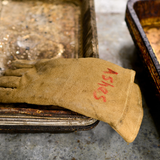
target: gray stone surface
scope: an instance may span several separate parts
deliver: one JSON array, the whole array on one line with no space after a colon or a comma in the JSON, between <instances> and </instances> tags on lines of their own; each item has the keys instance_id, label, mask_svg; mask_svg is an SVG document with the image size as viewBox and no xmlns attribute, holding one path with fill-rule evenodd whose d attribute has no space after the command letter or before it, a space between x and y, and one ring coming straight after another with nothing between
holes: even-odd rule
<instances>
[{"instance_id":1,"label":"gray stone surface","mask_svg":"<svg viewBox=\"0 0 160 160\"><path fill-rule=\"evenodd\" d=\"M144 118L138 135L134 142L130 144L127 144L108 124L101 122L94 129L87 131L82 131L73 133L61 134L52 134L48 133L34 134L0 134L0 160L46 160L115 160L160 160L160 141L159 136L152 118L149 112L149 110L144 98L143 97ZM117 64L126 68L134 68L136 63L136 69L141 70L141 66L138 64L140 63L136 55L136 50L125 23L124 19L125 8L127 0L116 0L112 1L108 0L95 0L96 7L97 21L98 32L99 46L100 58L104 59Z\"/></svg>"}]
</instances>

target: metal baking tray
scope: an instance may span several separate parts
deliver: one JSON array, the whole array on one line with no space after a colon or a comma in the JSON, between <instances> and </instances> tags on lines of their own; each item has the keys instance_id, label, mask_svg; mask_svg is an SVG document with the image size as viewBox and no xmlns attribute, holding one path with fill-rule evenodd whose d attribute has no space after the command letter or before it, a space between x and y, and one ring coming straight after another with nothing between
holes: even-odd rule
<instances>
[{"instance_id":1,"label":"metal baking tray","mask_svg":"<svg viewBox=\"0 0 160 160\"><path fill-rule=\"evenodd\" d=\"M147 69L152 83L151 84L153 87L155 95L159 98L160 98L160 1L158 0L129 0L127 4L125 18L128 28L135 44L139 51L141 57L144 63L144 65Z\"/></svg>"},{"instance_id":2,"label":"metal baking tray","mask_svg":"<svg viewBox=\"0 0 160 160\"><path fill-rule=\"evenodd\" d=\"M31 60L49 58L64 58L99 57L96 24L95 17L94 0L0 0L0 76L3 76L3 74L6 69L11 67L11 62L16 59ZM43 106L24 104L4 104L0 103L0 132L66 132L91 129L97 125L99 121L79 114L63 108L59 106Z\"/></svg>"}]
</instances>

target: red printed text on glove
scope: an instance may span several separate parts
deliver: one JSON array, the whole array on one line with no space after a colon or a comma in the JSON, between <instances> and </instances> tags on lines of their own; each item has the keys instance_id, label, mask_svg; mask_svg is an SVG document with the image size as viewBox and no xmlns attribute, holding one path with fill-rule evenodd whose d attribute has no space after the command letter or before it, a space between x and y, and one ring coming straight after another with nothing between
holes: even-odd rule
<instances>
[{"instance_id":1,"label":"red printed text on glove","mask_svg":"<svg viewBox=\"0 0 160 160\"><path fill-rule=\"evenodd\" d=\"M118 73L108 68L107 67L108 71L104 71L103 73L104 73L102 76L102 81L98 83L99 87L98 89L93 92L93 95L96 100L98 100L102 99L104 103L105 102L107 101L106 99L106 95L108 92L107 87L114 87L113 83L114 85L113 79L111 75L114 74L116 74L117 76ZM100 92L103 94L101 96L97 96L97 93ZM110 76L107 75L109 74Z\"/></svg>"}]
</instances>

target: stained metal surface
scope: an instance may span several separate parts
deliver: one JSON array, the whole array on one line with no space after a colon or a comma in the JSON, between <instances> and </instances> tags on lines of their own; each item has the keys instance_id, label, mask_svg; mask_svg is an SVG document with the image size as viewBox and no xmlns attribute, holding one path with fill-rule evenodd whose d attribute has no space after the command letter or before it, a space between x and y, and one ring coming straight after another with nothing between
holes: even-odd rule
<instances>
[{"instance_id":1,"label":"stained metal surface","mask_svg":"<svg viewBox=\"0 0 160 160\"><path fill-rule=\"evenodd\" d=\"M7 66L8 68L11 62L15 59L36 60L34 59L55 58L59 57L70 58L79 57L83 55L81 47L81 42L77 42L82 40L81 12L80 1L78 0L71 1L58 0L60 1L54 0L50 1L48 0L40 1L24 0L18 1L14 0L10 0L6 1L2 0L0 2L0 30L1 34L0 39L0 57L1 61L0 66L1 70L5 70Z\"/></svg>"},{"instance_id":2,"label":"stained metal surface","mask_svg":"<svg viewBox=\"0 0 160 160\"><path fill-rule=\"evenodd\" d=\"M21 107L23 108L15 108L9 107L11 108L4 107L0 107L0 115L5 115L7 116L9 114L16 114L14 115L19 114L33 116L51 117L59 117L57 116L66 117L75 117L73 118L78 117L76 118L80 117L78 118L82 117L86 117L75 112L69 110L63 109L62 108L57 110L55 108L54 110L50 109L51 110L39 109L25 108Z\"/></svg>"}]
</instances>

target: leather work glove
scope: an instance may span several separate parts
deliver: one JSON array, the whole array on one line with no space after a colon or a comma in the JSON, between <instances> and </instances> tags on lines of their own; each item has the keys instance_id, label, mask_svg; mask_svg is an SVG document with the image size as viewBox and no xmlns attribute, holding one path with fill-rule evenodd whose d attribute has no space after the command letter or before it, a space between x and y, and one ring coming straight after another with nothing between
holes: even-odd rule
<instances>
[{"instance_id":1,"label":"leather work glove","mask_svg":"<svg viewBox=\"0 0 160 160\"><path fill-rule=\"evenodd\" d=\"M33 61L34 62L18 60L11 65L18 68L18 69L6 71L5 76L0 77L0 103L25 103L41 105L57 105L92 118L106 122L124 138L128 142L132 142L137 136L141 123L143 115L141 92L138 86L133 83L135 74L133 70L126 69L104 60L93 58L82 58L78 59L57 59Z\"/></svg>"}]
</instances>

